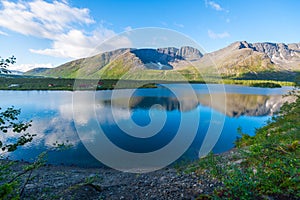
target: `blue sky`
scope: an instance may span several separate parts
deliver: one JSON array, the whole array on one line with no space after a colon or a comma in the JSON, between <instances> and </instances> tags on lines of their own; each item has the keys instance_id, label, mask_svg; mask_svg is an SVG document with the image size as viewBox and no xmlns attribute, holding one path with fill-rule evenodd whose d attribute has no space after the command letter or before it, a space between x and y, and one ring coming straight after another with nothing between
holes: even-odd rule
<instances>
[{"instance_id":1,"label":"blue sky","mask_svg":"<svg viewBox=\"0 0 300 200\"><path fill-rule=\"evenodd\" d=\"M109 38L127 30L146 27L159 27L174 30L184 34L194 40L208 52L222 48L233 42L243 40L250 42L278 42L289 43L300 42L299 36L300 30L300 1L296 0L212 0L153 0L149 1L137 0L97 0L91 1L73 0L44 1L40 0L20 1L22 0L12 1L0 0L0 41L1 47L0 56L5 58L14 54L17 58L17 63L13 68L24 71L33 67L52 67L77 58L84 57L98 44Z\"/></svg>"}]
</instances>

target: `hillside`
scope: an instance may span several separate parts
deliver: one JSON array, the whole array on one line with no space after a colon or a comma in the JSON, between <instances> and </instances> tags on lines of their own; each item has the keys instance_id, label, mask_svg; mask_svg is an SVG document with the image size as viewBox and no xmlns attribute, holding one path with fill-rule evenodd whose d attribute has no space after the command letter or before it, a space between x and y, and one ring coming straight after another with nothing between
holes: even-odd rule
<instances>
[{"instance_id":1,"label":"hillside","mask_svg":"<svg viewBox=\"0 0 300 200\"><path fill-rule=\"evenodd\" d=\"M68 78L88 78L117 79L122 77L126 79L136 79L143 80L147 79L166 80L171 80L178 79L177 73L179 73L189 80L201 80L201 74L205 74L209 76L215 77L217 73L216 68L220 74L224 77L235 79L256 79L285 80L292 81L296 75L300 70L300 43L296 44L270 43L249 43L243 41L241 42L236 42L220 50L211 53L203 54L197 49L188 46L179 48L170 47L154 49L139 49L125 48L99 54L95 56L72 61L52 69L48 69L38 70L34 69L24 74L29 75L33 75Z\"/></svg>"},{"instance_id":2,"label":"hillside","mask_svg":"<svg viewBox=\"0 0 300 200\"><path fill-rule=\"evenodd\" d=\"M35 68L31 70L30 69L30 73L26 73L24 74L28 74L32 75L32 76L41 74L45 72L51 68Z\"/></svg>"},{"instance_id":3,"label":"hillside","mask_svg":"<svg viewBox=\"0 0 300 200\"><path fill-rule=\"evenodd\" d=\"M293 80L296 75L296 72L300 70L300 48L299 44L291 44L287 45L280 43L279 44L273 43L252 43L242 42L236 42L223 49L204 55L203 58L197 61L197 65L205 67L216 65L222 76L227 77L251 79L260 79L283 80Z\"/></svg>"}]
</instances>

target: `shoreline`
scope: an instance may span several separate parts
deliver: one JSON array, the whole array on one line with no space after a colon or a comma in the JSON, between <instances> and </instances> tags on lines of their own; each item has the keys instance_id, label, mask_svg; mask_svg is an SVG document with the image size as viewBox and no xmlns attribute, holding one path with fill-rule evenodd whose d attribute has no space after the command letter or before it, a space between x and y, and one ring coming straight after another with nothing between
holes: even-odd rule
<instances>
[{"instance_id":1,"label":"shoreline","mask_svg":"<svg viewBox=\"0 0 300 200\"><path fill-rule=\"evenodd\" d=\"M156 86L154 87L143 87L135 88L137 87L115 88L111 88L93 89L89 89L85 90L81 89L80 90L68 89L54 89L56 88L50 89L14 89L6 88L8 89L2 88L0 88L0 91L64 91L68 92L85 91L110 91L114 90L139 89L151 89L160 88ZM190 83L191 85L195 84L199 84L208 85L206 84L220 85L239 86L249 87L254 88L261 88L272 89L276 89L284 87L290 87L294 88L294 85L284 85L280 87L267 87L253 86L244 84L240 84L220 83ZM169 83L162 83L165 84L185 84L183 83L176 82L173 82Z\"/></svg>"},{"instance_id":2,"label":"shoreline","mask_svg":"<svg viewBox=\"0 0 300 200\"><path fill-rule=\"evenodd\" d=\"M101 167L97 168L93 167L89 168L75 166L55 165L46 164L32 171L32 177L36 177L26 184L23 199L86 199L194 199L198 197L212 194L215 188L221 186L222 183L208 174L201 175L194 173L185 173L184 170L188 165L184 164L179 166L179 168L172 165L159 170L147 173L130 173L118 171L107 167ZM13 164L11 168L14 174L21 173L23 167L30 165L30 163L23 161L12 161ZM219 154L215 156L225 156L229 160L230 155L237 150L233 149L232 150ZM0 164L11 162L10 160L0 160ZM20 181L23 185L27 176L26 174Z\"/></svg>"},{"instance_id":3,"label":"shoreline","mask_svg":"<svg viewBox=\"0 0 300 200\"><path fill-rule=\"evenodd\" d=\"M90 91L99 90L127 89L138 88L157 88L159 84L180 84L184 83L197 84L209 84L240 85L252 87L273 88L278 88L284 86L294 86L294 83L290 81L259 80L226 79L214 80L210 80L207 82L200 80L175 81L169 80L121 80L125 82L121 86L116 89L116 83L120 80L116 79L109 79L97 80L81 79L79 85L77 85L76 90ZM0 90L21 91L27 91L31 90L42 91L74 91L74 83L76 79L58 78L36 77L27 78L25 77L12 78L4 77L0 77Z\"/></svg>"}]
</instances>

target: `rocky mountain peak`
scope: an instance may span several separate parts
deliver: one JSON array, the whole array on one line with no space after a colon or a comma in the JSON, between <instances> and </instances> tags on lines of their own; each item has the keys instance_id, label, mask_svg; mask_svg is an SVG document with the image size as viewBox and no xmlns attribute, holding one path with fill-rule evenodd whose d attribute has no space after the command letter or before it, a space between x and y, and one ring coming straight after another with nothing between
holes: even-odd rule
<instances>
[{"instance_id":1,"label":"rocky mountain peak","mask_svg":"<svg viewBox=\"0 0 300 200\"><path fill-rule=\"evenodd\" d=\"M239 42L239 49L246 48L253 48L251 47L253 46L245 41L241 41L243 42Z\"/></svg>"},{"instance_id":2,"label":"rocky mountain peak","mask_svg":"<svg viewBox=\"0 0 300 200\"><path fill-rule=\"evenodd\" d=\"M175 48L176 47L159 48L156 50L160 53L168 55L174 58L174 59L185 60L191 61L192 60L200 59L203 55L198 49L188 46L184 46L179 49Z\"/></svg>"},{"instance_id":3,"label":"rocky mountain peak","mask_svg":"<svg viewBox=\"0 0 300 200\"><path fill-rule=\"evenodd\" d=\"M250 48L252 47L251 44L250 44L245 41L238 41L233 43L228 47L231 48L233 50L237 50L246 48Z\"/></svg>"},{"instance_id":4,"label":"rocky mountain peak","mask_svg":"<svg viewBox=\"0 0 300 200\"><path fill-rule=\"evenodd\" d=\"M300 43L290 43L292 44L288 44L288 48L295 51L300 53Z\"/></svg>"},{"instance_id":5,"label":"rocky mountain peak","mask_svg":"<svg viewBox=\"0 0 300 200\"><path fill-rule=\"evenodd\" d=\"M146 68L151 69L164 69L162 70L170 69L168 70L173 69L173 64L171 64L175 62L186 61L193 61L198 60L203 56L201 52L197 49L192 47L186 46L184 46L179 49L174 47L170 47L154 49L132 49L131 52L132 53L144 64Z\"/></svg>"},{"instance_id":6,"label":"rocky mountain peak","mask_svg":"<svg viewBox=\"0 0 300 200\"><path fill-rule=\"evenodd\" d=\"M165 48L158 48L157 51L158 52L162 54L168 55L174 58L175 59L177 55L178 49L174 47L167 47Z\"/></svg>"},{"instance_id":7,"label":"rocky mountain peak","mask_svg":"<svg viewBox=\"0 0 300 200\"><path fill-rule=\"evenodd\" d=\"M228 47L223 50L230 51L239 50L247 48L251 49L252 51L262 53L271 60L271 62L279 65L287 69L289 69L295 65L291 65L292 62L300 62L300 43L287 44L281 43L273 43L269 42L257 43L248 43L245 41L240 41L233 43Z\"/></svg>"},{"instance_id":8,"label":"rocky mountain peak","mask_svg":"<svg viewBox=\"0 0 300 200\"><path fill-rule=\"evenodd\" d=\"M204 56L203 55L198 49L188 46L185 46L183 47L182 47L178 50L177 55L185 59L185 60L192 61L199 59Z\"/></svg>"},{"instance_id":9,"label":"rocky mountain peak","mask_svg":"<svg viewBox=\"0 0 300 200\"><path fill-rule=\"evenodd\" d=\"M197 49L192 47L186 46L184 46L179 49L174 47L161 48L155 49L134 49L130 51L135 54L138 57L145 63L154 62L159 62L165 64L166 64L170 62L174 62L180 60L186 60L190 61L199 59L204 55Z\"/></svg>"},{"instance_id":10,"label":"rocky mountain peak","mask_svg":"<svg viewBox=\"0 0 300 200\"><path fill-rule=\"evenodd\" d=\"M274 63L279 64L284 66L288 66L291 60L295 60L300 61L300 55L299 53L300 49L297 47L300 47L296 44L294 45L290 45L294 48L289 48L289 45L287 45L283 43L254 43L253 46L254 50L263 53L265 53Z\"/></svg>"}]
</instances>

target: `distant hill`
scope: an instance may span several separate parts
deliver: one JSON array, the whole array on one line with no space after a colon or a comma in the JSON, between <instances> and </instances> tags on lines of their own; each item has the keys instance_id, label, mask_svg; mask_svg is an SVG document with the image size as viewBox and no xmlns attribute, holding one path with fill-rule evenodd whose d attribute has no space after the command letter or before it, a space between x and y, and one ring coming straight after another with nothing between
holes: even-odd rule
<instances>
[{"instance_id":1,"label":"distant hill","mask_svg":"<svg viewBox=\"0 0 300 200\"><path fill-rule=\"evenodd\" d=\"M26 75L37 75L41 74L50 69L51 68L36 68L32 69L24 73Z\"/></svg>"},{"instance_id":2,"label":"distant hill","mask_svg":"<svg viewBox=\"0 0 300 200\"><path fill-rule=\"evenodd\" d=\"M300 43L288 44L278 43L247 43L245 40L240 42L236 42L220 50L211 53L203 54L197 49L188 46L179 48L170 47L154 49L137 49L125 48L103 53L90 57L69 62L55 68L49 69L34 69L26 73L26 75L33 75L68 78L77 78L81 77L88 78L100 78L112 79L119 78L125 75L127 79L159 79L164 80L177 78L176 73L180 72L187 80L197 80L201 79L201 73L211 76L216 76L216 71L212 68L216 66L220 74L224 77L240 79L259 79L282 80L292 80L300 69Z\"/></svg>"},{"instance_id":3,"label":"distant hill","mask_svg":"<svg viewBox=\"0 0 300 200\"><path fill-rule=\"evenodd\" d=\"M15 70L9 70L9 73L1 73L0 71L0 75L3 75L1 76L6 75L23 75L23 72Z\"/></svg>"},{"instance_id":4,"label":"distant hill","mask_svg":"<svg viewBox=\"0 0 300 200\"><path fill-rule=\"evenodd\" d=\"M15 70L10 70L10 74L15 75L23 75L23 72Z\"/></svg>"}]
</instances>

